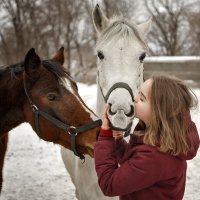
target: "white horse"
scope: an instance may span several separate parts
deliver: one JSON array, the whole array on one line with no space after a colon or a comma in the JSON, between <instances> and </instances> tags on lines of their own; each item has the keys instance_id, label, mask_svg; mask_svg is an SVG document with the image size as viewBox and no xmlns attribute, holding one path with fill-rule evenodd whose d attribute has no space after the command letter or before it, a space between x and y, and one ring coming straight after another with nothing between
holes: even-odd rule
<instances>
[{"instance_id":1,"label":"white horse","mask_svg":"<svg viewBox=\"0 0 200 200\"><path fill-rule=\"evenodd\" d=\"M134 115L133 98L138 93L138 88L143 81L143 61L147 51L147 47L144 41L144 39L151 26L151 19L144 23L138 25L124 18L108 20L106 17L98 5L94 8L93 16L94 24L99 35L96 47L98 72L97 81L97 112L100 117L101 115L106 101L109 105L108 116L111 122L111 126L115 129L124 131L129 130L133 120ZM66 167L76 188L76 196L78 200L99 200L118 199L118 197L105 197L99 187L94 165L94 159L88 156L86 157L84 165L80 159L72 154L69 150L62 148L61 151L62 157Z\"/></svg>"}]
</instances>

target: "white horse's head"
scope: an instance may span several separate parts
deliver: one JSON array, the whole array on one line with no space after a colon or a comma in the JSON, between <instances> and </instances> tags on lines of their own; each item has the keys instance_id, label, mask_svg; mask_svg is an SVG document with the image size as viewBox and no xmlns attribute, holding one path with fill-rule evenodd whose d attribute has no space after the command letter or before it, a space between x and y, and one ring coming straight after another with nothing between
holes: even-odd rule
<instances>
[{"instance_id":1,"label":"white horse's head","mask_svg":"<svg viewBox=\"0 0 200 200\"><path fill-rule=\"evenodd\" d=\"M148 48L144 41L144 39L151 26L151 19L144 23L137 25L127 19L123 18L108 20L98 5L94 8L93 17L95 27L99 35L96 46L98 73L97 81L98 85L99 98L104 99L104 103L106 102L109 106L108 116L112 127L117 130L128 130L131 126L135 113L133 101L134 101L134 97L137 93L140 86L143 81L143 61L146 55ZM100 115L102 112L102 107L98 107L97 111ZM100 102L100 99L96 100Z\"/></svg>"}]
</instances>

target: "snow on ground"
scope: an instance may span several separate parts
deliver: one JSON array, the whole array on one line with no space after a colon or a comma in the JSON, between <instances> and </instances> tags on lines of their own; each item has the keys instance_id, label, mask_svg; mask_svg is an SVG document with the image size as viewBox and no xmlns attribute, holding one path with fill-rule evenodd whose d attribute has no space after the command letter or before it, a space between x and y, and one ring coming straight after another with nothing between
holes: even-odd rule
<instances>
[{"instance_id":1,"label":"snow on ground","mask_svg":"<svg viewBox=\"0 0 200 200\"><path fill-rule=\"evenodd\" d=\"M39 139L28 124L24 123L10 132L9 145L6 157L6 160L4 168L4 179L2 195L0 199L3 200L29 200L27 199L36 200L76 200L75 195L75 189L73 185L61 159L60 150L59 146L54 144L45 142ZM186 189L184 200L200 200L200 192L199 188L200 182L200 152L199 150L197 157L191 161L188 162L188 169ZM92 109L95 107L96 85L88 86L83 84L79 84L79 91L81 95ZM196 123L200 133L200 106L197 110L192 110L192 117ZM196 89L194 90L200 102L200 89Z\"/></svg>"}]
</instances>

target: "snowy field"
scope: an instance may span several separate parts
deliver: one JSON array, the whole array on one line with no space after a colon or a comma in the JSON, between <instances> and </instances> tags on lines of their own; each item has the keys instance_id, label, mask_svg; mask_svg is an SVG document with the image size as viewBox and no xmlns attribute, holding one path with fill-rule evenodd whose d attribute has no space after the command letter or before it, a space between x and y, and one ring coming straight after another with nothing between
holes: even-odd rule
<instances>
[{"instance_id":1,"label":"snowy field","mask_svg":"<svg viewBox=\"0 0 200 200\"><path fill-rule=\"evenodd\" d=\"M3 190L0 199L4 200L76 200L75 195L75 190L73 185L61 159L60 150L59 146L54 144L45 142L39 139L28 124L23 124L10 132L9 145L6 157L6 160L4 168L4 177ZM197 157L191 161L188 162L188 169L186 189L184 200L200 200L200 160L200 152L199 150ZM96 85L88 86L83 84L79 84L79 92L83 98L93 110L95 106L96 92ZM199 131L200 133L200 107L197 109L192 111L192 118L197 125ZM200 103L200 89L194 89L194 91L198 97Z\"/></svg>"}]
</instances>

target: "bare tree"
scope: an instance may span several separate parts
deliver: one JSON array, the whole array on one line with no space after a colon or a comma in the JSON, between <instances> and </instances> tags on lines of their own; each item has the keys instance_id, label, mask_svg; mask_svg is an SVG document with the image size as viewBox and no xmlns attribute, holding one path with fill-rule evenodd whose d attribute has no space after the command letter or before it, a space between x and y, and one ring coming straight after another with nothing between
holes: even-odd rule
<instances>
[{"instance_id":1,"label":"bare tree","mask_svg":"<svg viewBox=\"0 0 200 200\"><path fill-rule=\"evenodd\" d=\"M1 8L5 13L4 19L5 17L6 19L1 30L1 44L0 44L3 48L4 53L2 53L7 55L9 59L4 59L4 61L8 62L7 64L20 61L24 58L24 55L29 48L33 46L37 48L38 41L42 42L39 36L39 29L38 31L39 26L37 18L40 18L40 13L37 4L36 6L36 1L32 0L1 0L0 4ZM44 49L44 45L43 46Z\"/></svg>"},{"instance_id":2,"label":"bare tree","mask_svg":"<svg viewBox=\"0 0 200 200\"><path fill-rule=\"evenodd\" d=\"M187 5L188 10L187 8L187 13L186 13L188 21L190 32L189 36L187 40L189 40L190 44L189 48L188 50L189 54L194 55L200 55L200 24L199 26L200 18L200 0L197 0Z\"/></svg>"},{"instance_id":3,"label":"bare tree","mask_svg":"<svg viewBox=\"0 0 200 200\"><path fill-rule=\"evenodd\" d=\"M24 44L23 29L22 12L23 14L21 3L22 5L23 1L19 2L19 0L15 0L11 1L12 0L5 1L7 0L2 0L1 4L2 6L7 12L13 27L15 39L16 39L16 43L13 44L13 48L17 49L18 47L18 51L16 51L16 57L20 57L21 52L25 51L24 50ZM4 47L5 45L5 38L3 35L3 33L0 34L2 35L1 38L2 38L4 42Z\"/></svg>"},{"instance_id":4,"label":"bare tree","mask_svg":"<svg viewBox=\"0 0 200 200\"><path fill-rule=\"evenodd\" d=\"M127 18L133 17L133 14L137 7L138 3L138 1L132 0L122 0L124 1L118 0L102 0L102 5L103 3L105 13L108 18L113 17L115 15L121 15Z\"/></svg>"},{"instance_id":5,"label":"bare tree","mask_svg":"<svg viewBox=\"0 0 200 200\"><path fill-rule=\"evenodd\" d=\"M175 0L177 1L169 0L159 0L161 1L153 0L144 0L144 4L147 10L153 18L153 22L154 21L152 30L149 36L150 43L154 45L151 46L151 50L154 55L180 55L184 54L184 49L182 48L185 41L186 41L188 34L187 29L184 29L186 19L185 16L186 10L185 1L183 0ZM185 30L183 35L183 29Z\"/></svg>"},{"instance_id":6,"label":"bare tree","mask_svg":"<svg viewBox=\"0 0 200 200\"><path fill-rule=\"evenodd\" d=\"M9 63L10 59L8 47L7 43L2 32L0 31L1 45L2 49L1 47L2 51L1 52L1 57L3 57L5 62L8 63Z\"/></svg>"}]
</instances>

